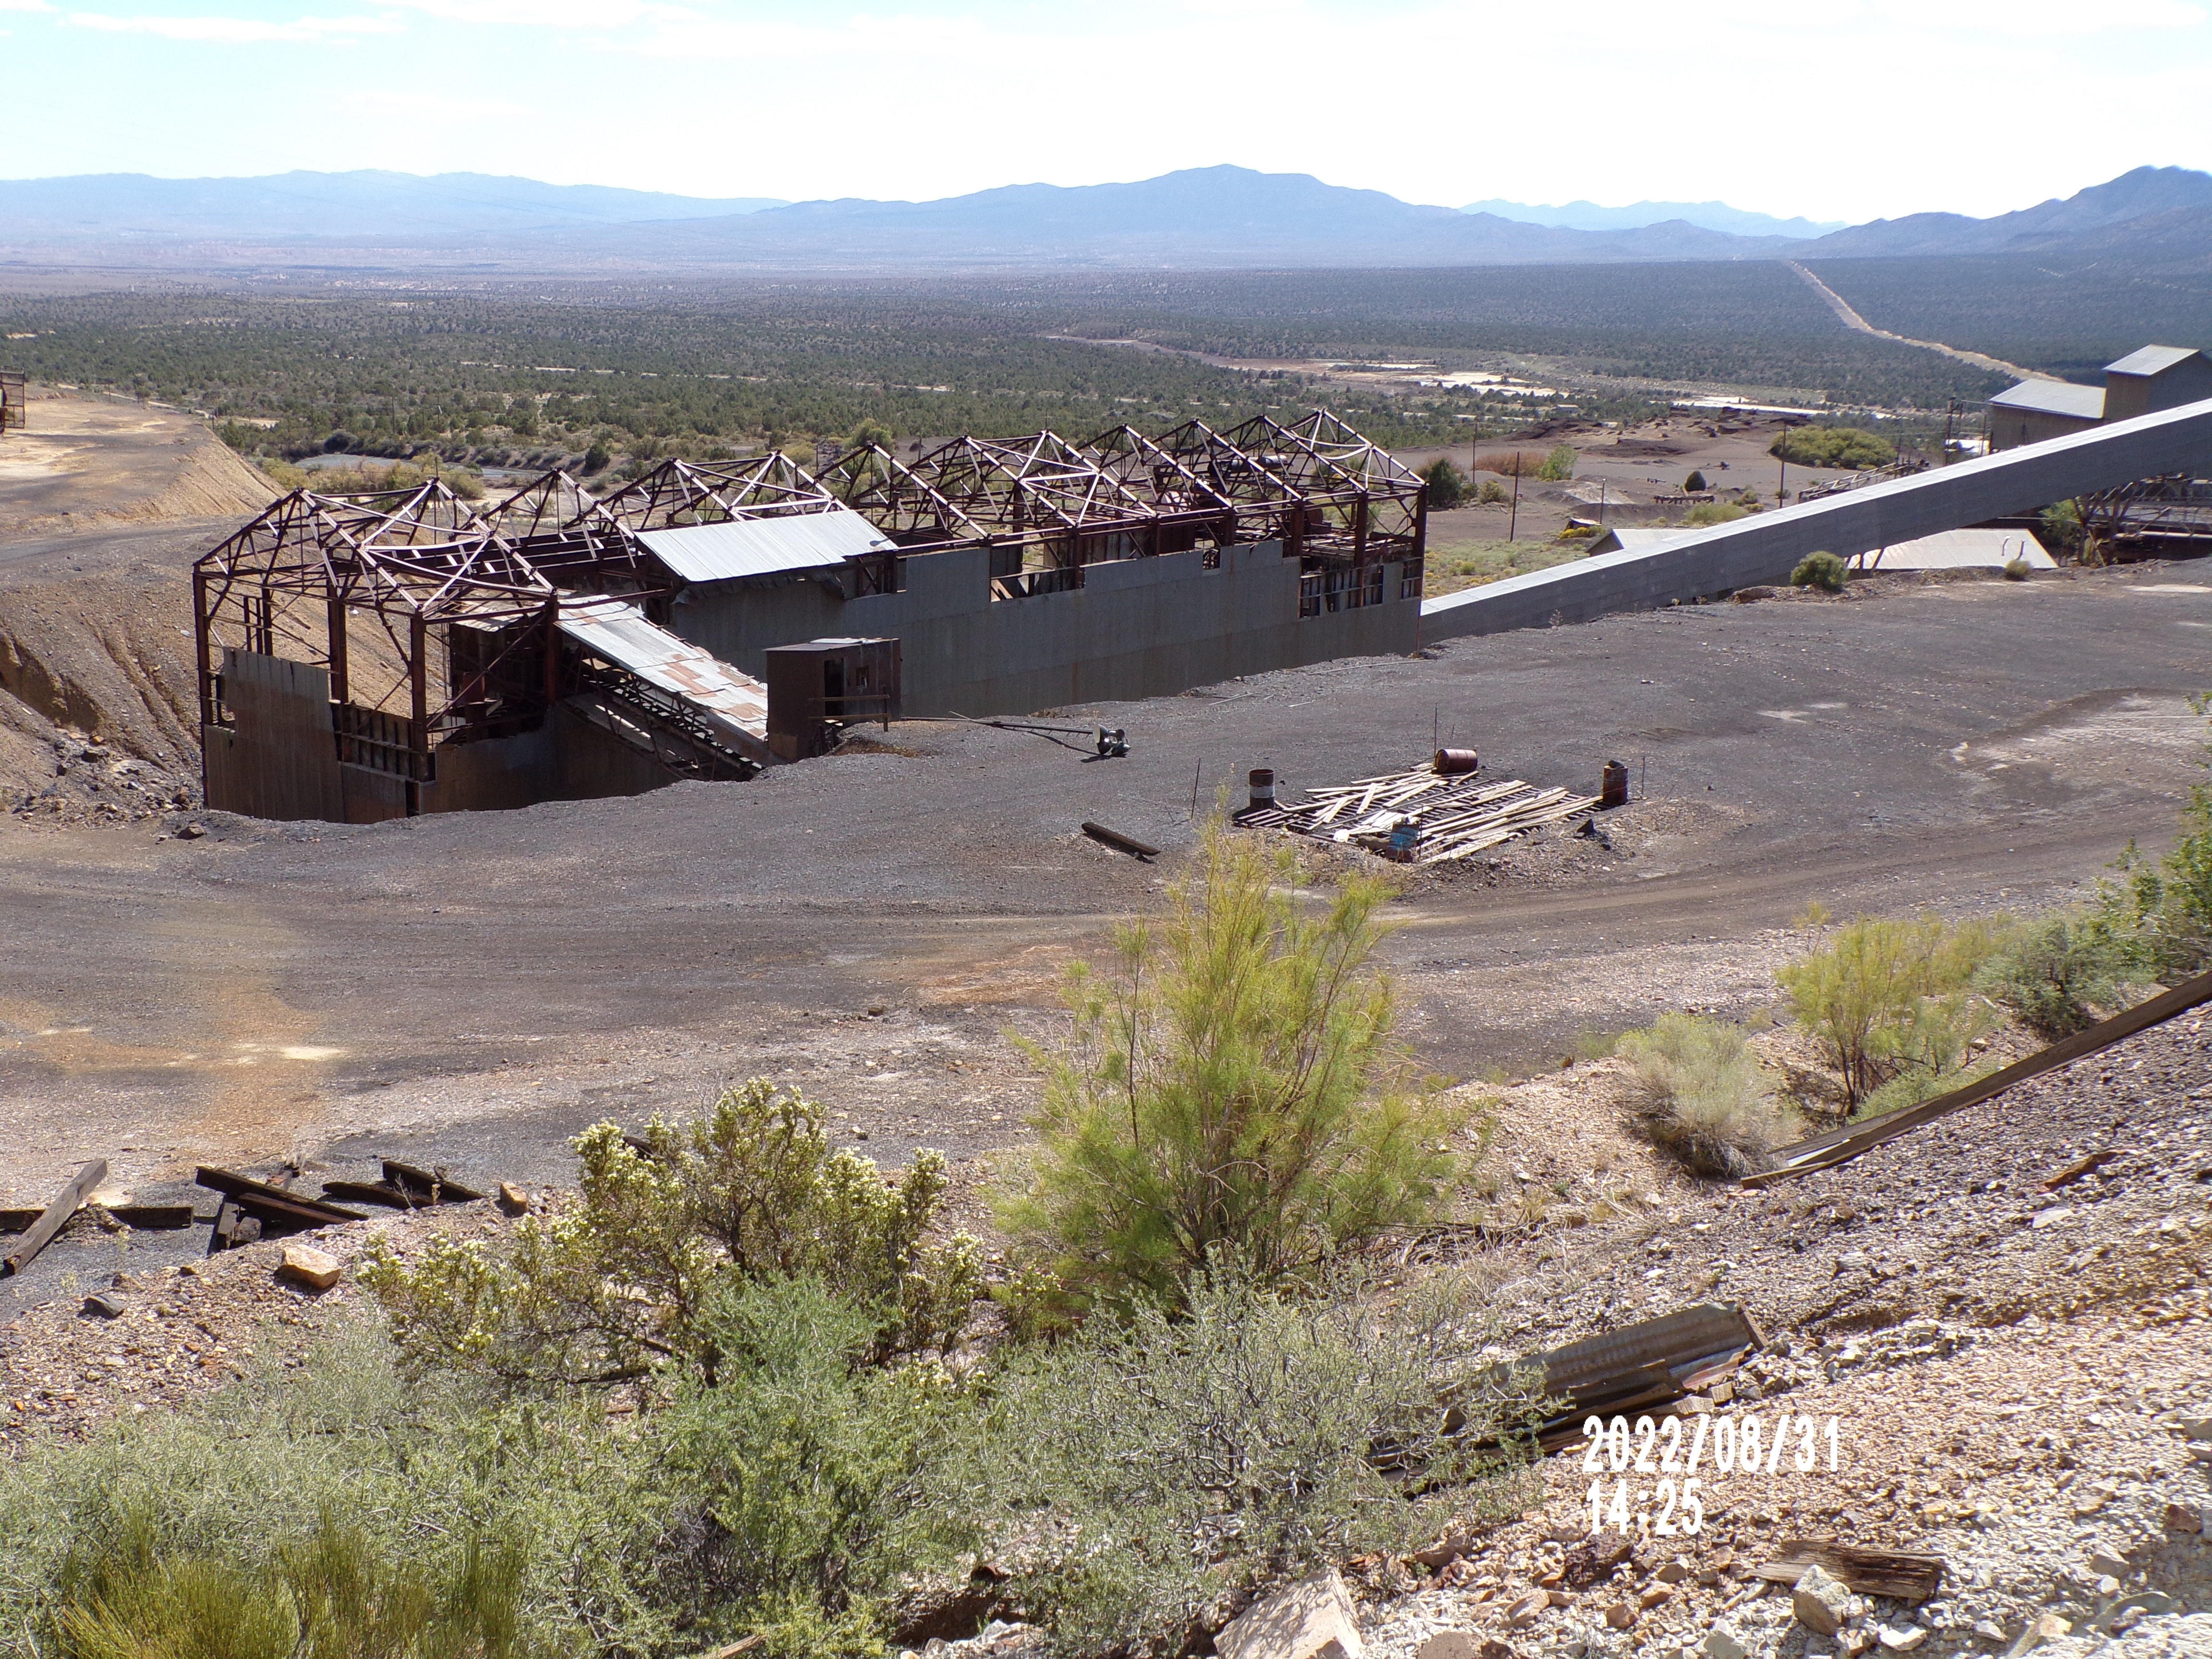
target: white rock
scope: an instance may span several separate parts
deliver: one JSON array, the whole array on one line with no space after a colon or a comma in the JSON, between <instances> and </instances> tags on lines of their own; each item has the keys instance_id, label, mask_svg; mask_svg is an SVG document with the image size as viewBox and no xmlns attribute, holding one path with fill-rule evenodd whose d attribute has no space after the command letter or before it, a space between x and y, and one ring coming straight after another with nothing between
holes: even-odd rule
<instances>
[{"instance_id":1,"label":"white rock","mask_svg":"<svg viewBox=\"0 0 2212 1659\"><path fill-rule=\"evenodd\" d=\"M1920 1645L1927 1638L1927 1630L1913 1626L1894 1627L1885 1624L1878 1627L1875 1633L1877 1640L1884 1649L1897 1651L1908 1651Z\"/></svg>"},{"instance_id":2,"label":"white rock","mask_svg":"<svg viewBox=\"0 0 2212 1659\"><path fill-rule=\"evenodd\" d=\"M1355 1607L1340 1575L1333 1569L1281 1588L1258 1601L1217 1634L1215 1644L1220 1659L1364 1659L1365 1650L1358 1629Z\"/></svg>"},{"instance_id":3,"label":"white rock","mask_svg":"<svg viewBox=\"0 0 2212 1659\"><path fill-rule=\"evenodd\" d=\"M1836 1635L1851 1615L1853 1598L1845 1585L1816 1565L1808 1567L1796 1581L1792 1597L1792 1611L1797 1621L1822 1635Z\"/></svg>"},{"instance_id":4,"label":"white rock","mask_svg":"<svg viewBox=\"0 0 2212 1659\"><path fill-rule=\"evenodd\" d=\"M1705 1638L1701 1646L1706 1659L1747 1659L1747 1651L1741 1640L1729 1623L1723 1621L1716 1624Z\"/></svg>"}]
</instances>

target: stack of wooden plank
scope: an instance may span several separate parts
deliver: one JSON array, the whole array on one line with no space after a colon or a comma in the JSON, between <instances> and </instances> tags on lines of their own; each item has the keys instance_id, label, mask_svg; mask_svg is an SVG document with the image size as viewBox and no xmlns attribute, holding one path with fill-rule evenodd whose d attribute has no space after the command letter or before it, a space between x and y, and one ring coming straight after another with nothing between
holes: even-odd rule
<instances>
[{"instance_id":1,"label":"stack of wooden plank","mask_svg":"<svg viewBox=\"0 0 2212 1659\"><path fill-rule=\"evenodd\" d=\"M1459 860L1546 823L1587 815L1597 809L1598 798L1575 796L1565 788L1542 788L1520 780L1498 780L1474 773L1444 775L1426 764L1410 771L1367 778L1310 791L1302 802L1237 814L1237 823L1251 828L1281 828L1297 834L1392 854L1394 832L1400 832L1395 855L1423 865Z\"/></svg>"}]
</instances>

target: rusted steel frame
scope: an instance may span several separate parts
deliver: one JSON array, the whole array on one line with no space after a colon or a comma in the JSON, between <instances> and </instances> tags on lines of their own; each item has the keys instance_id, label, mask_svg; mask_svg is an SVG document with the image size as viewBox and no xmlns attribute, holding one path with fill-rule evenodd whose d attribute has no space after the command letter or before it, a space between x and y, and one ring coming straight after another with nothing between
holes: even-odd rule
<instances>
[{"instance_id":1,"label":"rusted steel frame","mask_svg":"<svg viewBox=\"0 0 2212 1659\"><path fill-rule=\"evenodd\" d=\"M858 512L894 538L927 528L936 531L945 546L985 540L988 533L968 519L951 501L882 446L871 444L849 453L824 471L820 480L836 500Z\"/></svg>"},{"instance_id":2,"label":"rusted steel frame","mask_svg":"<svg viewBox=\"0 0 2212 1659\"><path fill-rule=\"evenodd\" d=\"M1124 424L1097 434L1081 447L1125 489L1134 495L1136 477L1140 477L1152 492L1152 505L1159 509L1171 495L1166 478L1179 480L1187 505L1164 510L1187 514L1203 504L1234 519L1236 503L1219 489L1200 477L1170 453L1133 427Z\"/></svg>"},{"instance_id":3,"label":"rusted steel frame","mask_svg":"<svg viewBox=\"0 0 2212 1659\"><path fill-rule=\"evenodd\" d=\"M21 1242L0 1263L0 1275L11 1276L21 1273L61 1230L107 1174L106 1161L96 1158L85 1163L21 1237Z\"/></svg>"},{"instance_id":4,"label":"rusted steel frame","mask_svg":"<svg viewBox=\"0 0 2212 1659\"><path fill-rule=\"evenodd\" d=\"M600 512L630 532L671 526L688 514L694 523L781 516L823 510L835 504L835 499L818 480L778 451L748 461L727 464L701 464L671 459L596 504ZM702 516L702 504L712 507L712 516Z\"/></svg>"},{"instance_id":5,"label":"rusted steel frame","mask_svg":"<svg viewBox=\"0 0 2212 1659\"><path fill-rule=\"evenodd\" d=\"M1777 1168L1744 1176L1739 1184L1747 1188L1759 1188L1794 1176L1833 1168L1927 1122L1990 1099L2018 1085L2103 1049L2212 1000L2212 972L2196 977L1970 1085L1923 1103L1781 1148L1775 1155L1781 1162Z\"/></svg>"}]
</instances>

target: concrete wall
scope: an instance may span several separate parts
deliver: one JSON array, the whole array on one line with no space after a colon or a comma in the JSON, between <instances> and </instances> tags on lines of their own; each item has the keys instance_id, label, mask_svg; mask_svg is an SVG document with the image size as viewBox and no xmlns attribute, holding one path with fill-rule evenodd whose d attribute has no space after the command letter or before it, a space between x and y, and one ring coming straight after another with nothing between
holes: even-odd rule
<instances>
[{"instance_id":1,"label":"concrete wall","mask_svg":"<svg viewBox=\"0 0 2212 1659\"><path fill-rule=\"evenodd\" d=\"M670 629L744 673L760 678L764 674L763 652L769 647L852 632L841 618L846 601L836 583L824 576L788 574L689 586L678 595L672 608Z\"/></svg>"},{"instance_id":2,"label":"concrete wall","mask_svg":"<svg viewBox=\"0 0 2212 1659\"><path fill-rule=\"evenodd\" d=\"M1742 586L1783 582L1807 553L1825 550L1845 557L2147 477L2212 465L2212 401L2206 401L1751 517L1686 535L1662 550L1604 554L1423 603L1421 635L1425 641L1589 619L1723 595Z\"/></svg>"},{"instance_id":3,"label":"concrete wall","mask_svg":"<svg viewBox=\"0 0 2212 1659\"><path fill-rule=\"evenodd\" d=\"M1383 604L1300 618L1298 562L1268 543L1223 550L1219 568L1207 569L1201 550L1087 565L1082 589L1019 599L992 599L988 549L963 549L907 558L904 591L835 601L817 584L723 584L693 588L674 611L672 629L747 672L760 674L764 647L831 636L897 637L902 652L902 710L909 714L988 714L1168 695L1231 678L1346 656L1409 653L1417 645L1418 604L1399 600L1400 567L1386 566Z\"/></svg>"},{"instance_id":4,"label":"concrete wall","mask_svg":"<svg viewBox=\"0 0 2212 1659\"><path fill-rule=\"evenodd\" d=\"M204 728L204 780L209 806L262 818L369 823L407 815L407 782L395 775L337 761L326 674L323 669L270 656L229 650L224 661L225 701L234 714L235 726ZM640 793L676 781L676 774L562 705L543 727L513 737L442 746L435 752L436 779L419 790L422 812L515 809L545 801Z\"/></svg>"}]
</instances>

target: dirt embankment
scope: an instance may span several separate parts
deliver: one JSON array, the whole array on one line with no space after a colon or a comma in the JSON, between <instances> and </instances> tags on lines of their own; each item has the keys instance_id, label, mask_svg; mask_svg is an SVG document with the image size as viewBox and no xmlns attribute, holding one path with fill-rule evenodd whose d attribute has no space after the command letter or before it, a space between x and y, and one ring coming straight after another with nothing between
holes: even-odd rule
<instances>
[{"instance_id":1,"label":"dirt embankment","mask_svg":"<svg viewBox=\"0 0 2212 1659\"><path fill-rule=\"evenodd\" d=\"M0 806L44 821L126 821L195 797L198 756L189 573L191 559L275 496L276 488L190 416L137 405L48 393L33 393L28 428L0 441Z\"/></svg>"},{"instance_id":2,"label":"dirt embankment","mask_svg":"<svg viewBox=\"0 0 2212 1659\"><path fill-rule=\"evenodd\" d=\"M58 533L246 514L258 511L280 493L267 477L241 459L193 416L137 404L89 398L41 387L29 394L27 425L0 441L0 542Z\"/></svg>"}]
</instances>

